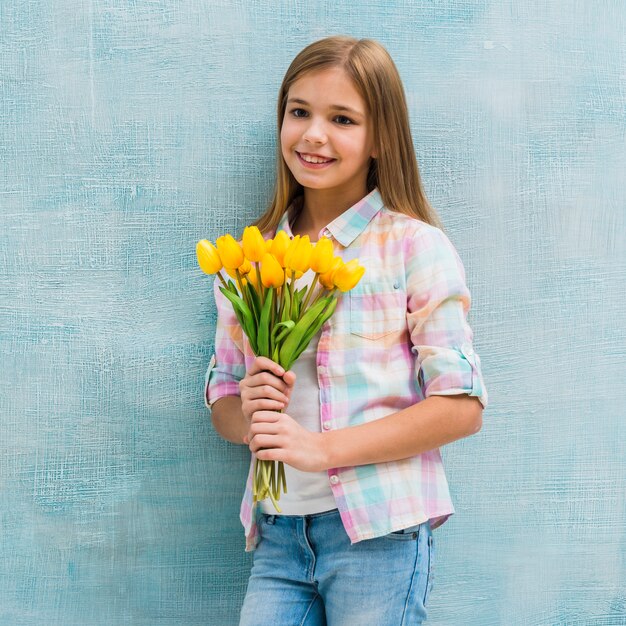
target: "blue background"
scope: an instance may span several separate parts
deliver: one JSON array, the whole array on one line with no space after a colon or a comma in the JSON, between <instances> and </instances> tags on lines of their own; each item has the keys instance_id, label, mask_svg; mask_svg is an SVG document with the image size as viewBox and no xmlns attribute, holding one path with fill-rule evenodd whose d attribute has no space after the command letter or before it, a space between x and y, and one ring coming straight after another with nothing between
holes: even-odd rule
<instances>
[{"instance_id":1,"label":"blue background","mask_svg":"<svg viewBox=\"0 0 626 626\"><path fill-rule=\"evenodd\" d=\"M470 318L490 397L481 433L442 448L457 513L435 533L437 556L429 625L626 625L626 385L626 210L623 190L626 167L626 4L622 1L443 1L263 2L4 0L0 4L0 363L0 623L10 625L236 625L251 563L237 515L249 458L246 448L227 444L213 431L202 397L203 376L213 348L215 314L210 280L196 267L195 241L241 231L266 205L273 183L276 93L289 62L304 45L337 32L380 40L394 57L406 87L416 148L426 190L464 262L473 299Z\"/></svg>"}]
</instances>

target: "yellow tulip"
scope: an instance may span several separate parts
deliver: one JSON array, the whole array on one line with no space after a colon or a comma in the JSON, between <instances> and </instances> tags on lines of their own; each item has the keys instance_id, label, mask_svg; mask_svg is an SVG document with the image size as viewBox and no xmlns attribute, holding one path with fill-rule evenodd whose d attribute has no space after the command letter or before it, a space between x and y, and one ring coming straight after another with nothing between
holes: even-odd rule
<instances>
[{"instance_id":1,"label":"yellow tulip","mask_svg":"<svg viewBox=\"0 0 626 626\"><path fill-rule=\"evenodd\" d=\"M256 270L254 270L249 272L246 276L246 278L251 285L256 289L258 290L258 285L257 274Z\"/></svg>"},{"instance_id":2,"label":"yellow tulip","mask_svg":"<svg viewBox=\"0 0 626 626\"><path fill-rule=\"evenodd\" d=\"M275 257L283 269L285 267L284 256L291 242L290 238L284 230L280 230L275 236L272 242L271 249L269 250Z\"/></svg>"},{"instance_id":3,"label":"yellow tulip","mask_svg":"<svg viewBox=\"0 0 626 626\"><path fill-rule=\"evenodd\" d=\"M307 235L300 237L300 235L296 235L289 245L285 254L285 267L295 271L306 272L309 268L309 263L312 252L312 247L309 236Z\"/></svg>"},{"instance_id":4,"label":"yellow tulip","mask_svg":"<svg viewBox=\"0 0 626 626\"><path fill-rule=\"evenodd\" d=\"M285 274L287 278L290 278L294 275L296 280L300 278L303 274L303 272L301 271L294 271L289 268L285 268Z\"/></svg>"},{"instance_id":5,"label":"yellow tulip","mask_svg":"<svg viewBox=\"0 0 626 626\"><path fill-rule=\"evenodd\" d=\"M217 248L225 268L234 270L242 265L244 260L244 255L241 245L229 234L217 238L216 242Z\"/></svg>"},{"instance_id":6,"label":"yellow tulip","mask_svg":"<svg viewBox=\"0 0 626 626\"><path fill-rule=\"evenodd\" d=\"M238 269L241 277L245 276L251 272L252 266L250 262L247 258L244 258L244 262L242 264ZM226 270L229 276L235 279L237 278L235 269L227 268Z\"/></svg>"},{"instance_id":7,"label":"yellow tulip","mask_svg":"<svg viewBox=\"0 0 626 626\"><path fill-rule=\"evenodd\" d=\"M266 252L271 252L272 250L273 243L273 239L269 239L265 241L266 247Z\"/></svg>"},{"instance_id":8,"label":"yellow tulip","mask_svg":"<svg viewBox=\"0 0 626 626\"><path fill-rule=\"evenodd\" d=\"M352 260L338 268L334 274L333 279L334 285L342 292L348 291L355 287L365 272L365 267L358 265L358 259L352 259Z\"/></svg>"},{"instance_id":9,"label":"yellow tulip","mask_svg":"<svg viewBox=\"0 0 626 626\"><path fill-rule=\"evenodd\" d=\"M284 284L285 276L283 269L273 255L267 252L262 259L260 271L262 284L266 287L279 287Z\"/></svg>"},{"instance_id":10,"label":"yellow tulip","mask_svg":"<svg viewBox=\"0 0 626 626\"><path fill-rule=\"evenodd\" d=\"M342 257L333 257L331 266L329 270L319 276L319 281L322 286L331 291L335 286L333 282L333 277L335 272L339 267L343 265Z\"/></svg>"},{"instance_id":11,"label":"yellow tulip","mask_svg":"<svg viewBox=\"0 0 626 626\"><path fill-rule=\"evenodd\" d=\"M198 241L196 247L197 259L200 267L204 273L211 275L216 273L222 269L223 265L218 251L212 243L205 239Z\"/></svg>"},{"instance_id":12,"label":"yellow tulip","mask_svg":"<svg viewBox=\"0 0 626 626\"><path fill-rule=\"evenodd\" d=\"M246 257L252 262L260 262L266 252L266 244L264 239L257 226L249 226L244 229L243 238L243 251Z\"/></svg>"},{"instance_id":13,"label":"yellow tulip","mask_svg":"<svg viewBox=\"0 0 626 626\"><path fill-rule=\"evenodd\" d=\"M333 261L333 245L331 240L326 237L322 237L314 246L310 259L310 267L314 272L322 274L326 272L331 268Z\"/></svg>"}]
</instances>

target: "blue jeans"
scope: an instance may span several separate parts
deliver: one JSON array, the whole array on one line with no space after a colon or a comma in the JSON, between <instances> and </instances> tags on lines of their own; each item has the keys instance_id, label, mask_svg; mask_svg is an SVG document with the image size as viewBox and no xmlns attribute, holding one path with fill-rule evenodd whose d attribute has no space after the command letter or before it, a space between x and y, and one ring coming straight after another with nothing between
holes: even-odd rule
<instances>
[{"instance_id":1,"label":"blue jeans","mask_svg":"<svg viewBox=\"0 0 626 626\"><path fill-rule=\"evenodd\" d=\"M259 523L260 542L253 554L253 564L240 617L240 626L411 626L421 624L427 618L426 604L432 587L434 544L429 522L383 536L351 544L338 512L334 510L302 516L260 514Z\"/></svg>"}]
</instances>

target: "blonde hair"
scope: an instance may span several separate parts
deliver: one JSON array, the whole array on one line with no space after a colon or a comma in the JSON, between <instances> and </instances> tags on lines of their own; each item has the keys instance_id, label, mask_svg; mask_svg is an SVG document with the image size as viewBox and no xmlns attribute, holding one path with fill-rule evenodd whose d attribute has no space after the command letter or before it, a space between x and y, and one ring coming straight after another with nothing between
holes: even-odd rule
<instances>
[{"instance_id":1,"label":"blonde hair","mask_svg":"<svg viewBox=\"0 0 626 626\"><path fill-rule=\"evenodd\" d=\"M296 197L303 193L302 187L296 180L283 159L280 144L280 136L289 88L306 73L333 67L342 67L351 78L355 87L365 102L372 121L376 159L371 160L367 181L368 192L377 187L385 205L388 209L411 216L443 229L440 219L429 203L423 190L411 135L404 89L397 69L387 50L379 43L370 39L357 39L345 36L332 36L314 42L303 49L290 64L279 90L277 112L278 143L277 148L276 180L271 203L264 213L254 224L263 232L276 229L283 214Z\"/></svg>"}]
</instances>

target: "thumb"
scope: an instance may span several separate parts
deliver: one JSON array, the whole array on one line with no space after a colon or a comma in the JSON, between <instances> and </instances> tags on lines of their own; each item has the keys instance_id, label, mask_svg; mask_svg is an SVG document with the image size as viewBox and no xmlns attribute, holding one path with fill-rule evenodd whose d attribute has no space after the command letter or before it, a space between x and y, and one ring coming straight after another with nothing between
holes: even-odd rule
<instances>
[{"instance_id":1,"label":"thumb","mask_svg":"<svg viewBox=\"0 0 626 626\"><path fill-rule=\"evenodd\" d=\"M285 394L290 401L291 397L296 378L296 374L293 371L289 370L289 371L285 373L282 377L287 386Z\"/></svg>"},{"instance_id":2,"label":"thumb","mask_svg":"<svg viewBox=\"0 0 626 626\"><path fill-rule=\"evenodd\" d=\"M291 370L289 370L282 377L285 383L291 388L294 386L296 378L296 374Z\"/></svg>"}]
</instances>

